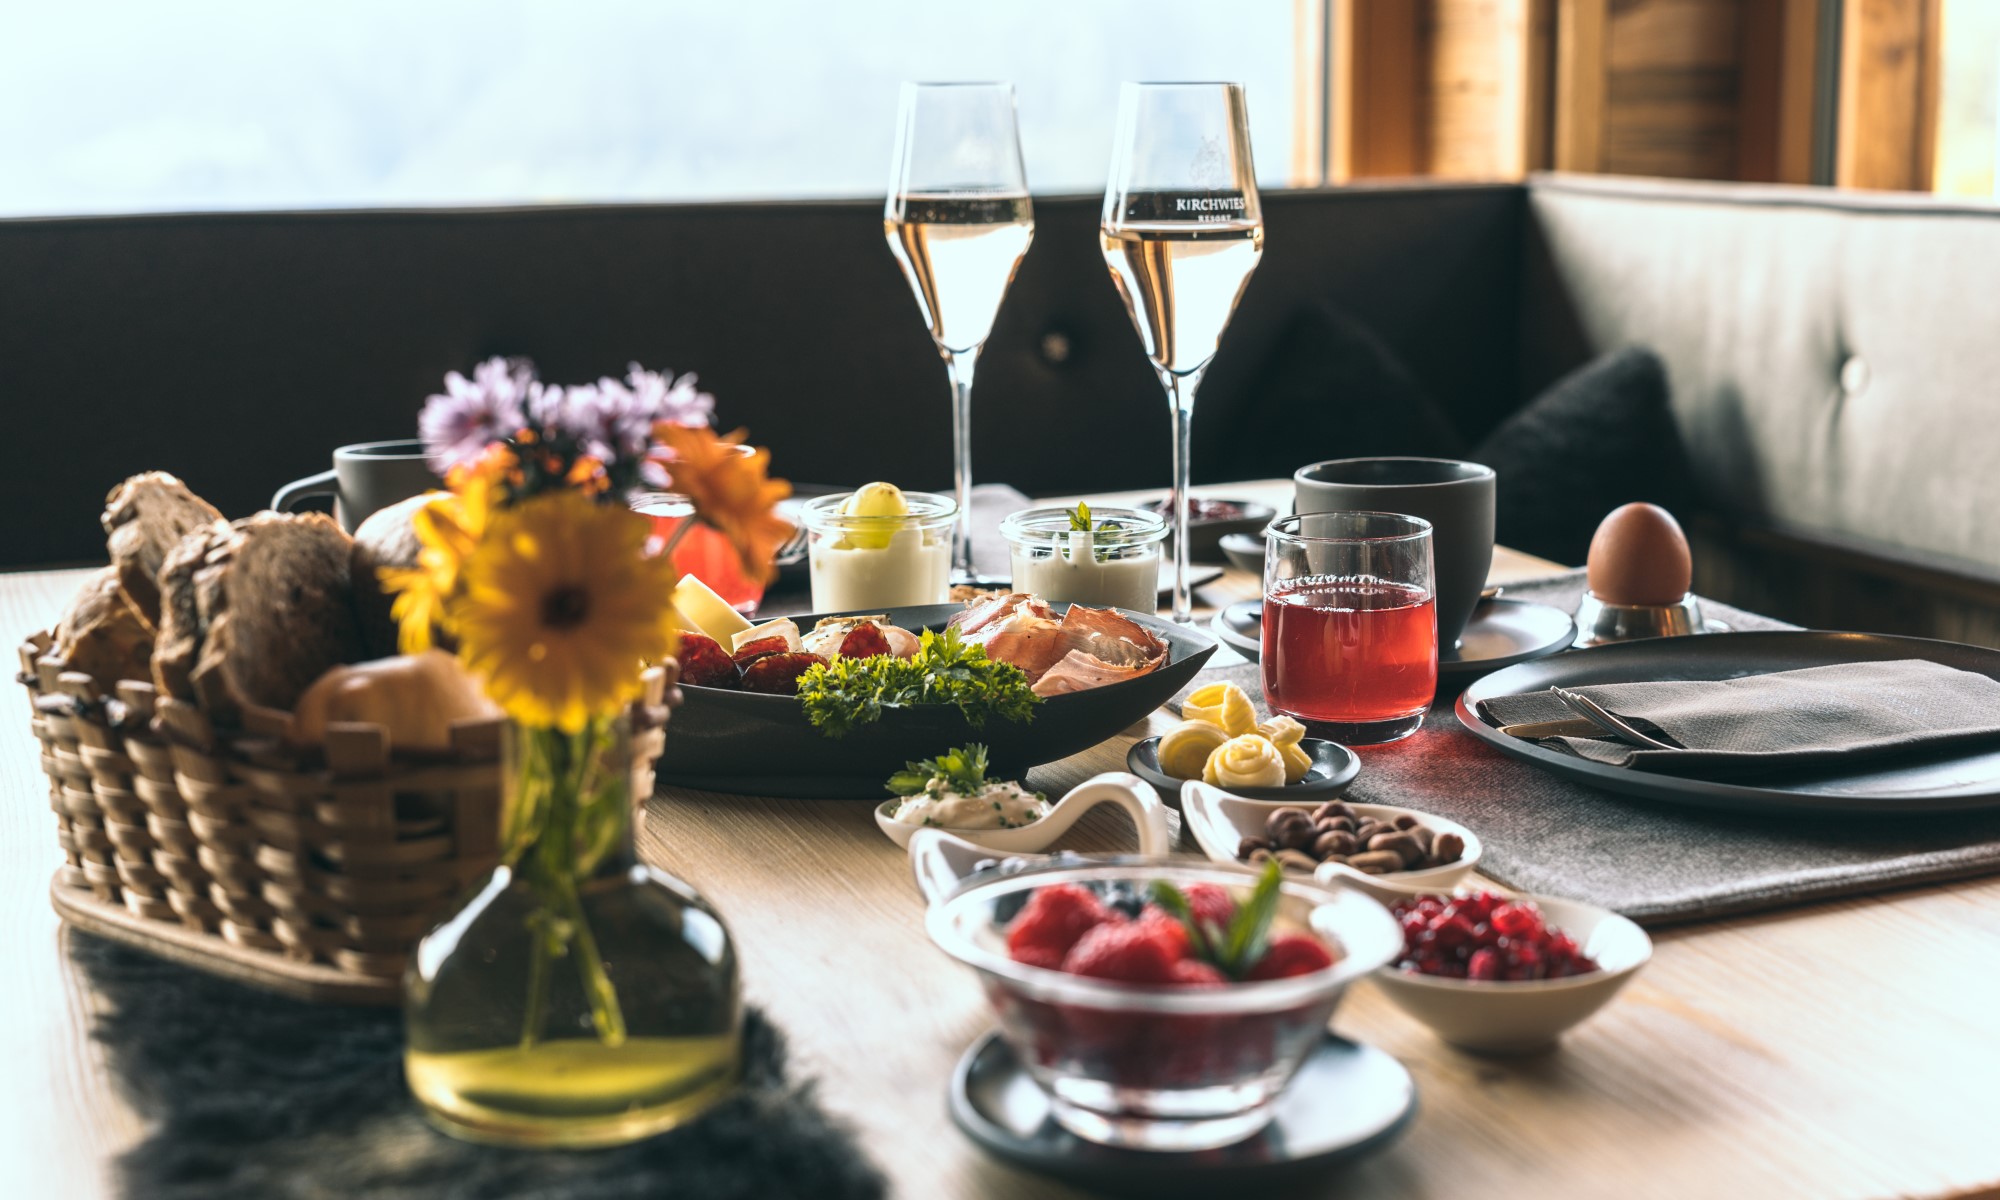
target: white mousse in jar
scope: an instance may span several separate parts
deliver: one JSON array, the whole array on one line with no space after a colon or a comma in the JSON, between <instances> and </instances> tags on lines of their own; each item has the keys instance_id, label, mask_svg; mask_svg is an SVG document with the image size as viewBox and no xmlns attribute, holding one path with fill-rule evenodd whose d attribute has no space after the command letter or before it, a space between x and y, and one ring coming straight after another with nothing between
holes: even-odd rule
<instances>
[{"instance_id":1,"label":"white mousse in jar","mask_svg":"<svg viewBox=\"0 0 2000 1200\"><path fill-rule=\"evenodd\" d=\"M801 514L809 532L809 558L813 608L822 613L944 603L948 598L952 526L957 514L956 504L948 498L926 493L905 493L886 483L873 483L847 495L816 498L805 505Z\"/></svg>"},{"instance_id":2,"label":"white mousse in jar","mask_svg":"<svg viewBox=\"0 0 2000 1200\"><path fill-rule=\"evenodd\" d=\"M1027 510L1009 516L1000 526L1009 543L1014 592L1030 592L1052 602L1067 602L1151 613L1156 612L1162 542L1166 535L1166 522L1157 514L1126 508L1092 510L1080 504L1075 510L1054 507Z\"/></svg>"}]
</instances>

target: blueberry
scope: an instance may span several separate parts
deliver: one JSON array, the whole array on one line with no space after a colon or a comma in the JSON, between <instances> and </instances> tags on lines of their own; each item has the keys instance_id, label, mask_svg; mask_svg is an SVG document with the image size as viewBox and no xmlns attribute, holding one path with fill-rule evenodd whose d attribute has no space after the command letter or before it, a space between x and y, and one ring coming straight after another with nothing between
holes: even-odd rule
<instances>
[{"instance_id":1,"label":"blueberry","mask_svg":"<svg viewBox=\"0 0 2000 1200\"><path fill-rule=\"evenodd\" d=\"M1133 885L1123 882L1113 882L1103 885L1100 894L1101 898L1106 906L1129 919L1137 919L1145 905L1145 900Z\"/></svg>"}]
</instances>

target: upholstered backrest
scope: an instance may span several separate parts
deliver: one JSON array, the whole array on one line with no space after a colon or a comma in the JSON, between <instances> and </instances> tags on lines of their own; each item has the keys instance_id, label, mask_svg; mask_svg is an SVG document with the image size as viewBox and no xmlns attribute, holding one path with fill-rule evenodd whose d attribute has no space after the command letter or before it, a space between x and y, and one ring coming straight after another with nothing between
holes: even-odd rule
<instances>
[{"instance_id":1,"label":"upholstered backrest","mask_svg":"<svg viewBox=\"0 0 2000 1200\"><path fill-rule=\"evenodd\" d=\"M0 473L0 566L102 557L96 518L106 490L126 474L153 467L176 471L233 517L261 507L279 483L323 468L334 445L411 435L418 406L445 374L492 354L529 354L555 382L621 372L628 360L699 373L726 425L746 424L795 480L948 485L949 405L945 372L883 239L879 202L819 203L248 214L0 221L0 409L8 416L9 467ZM1412 186L1275 194L1267 198L1268 250L1203 392L1196 419L1196 469L1231 437L1268 338L1301 303L1327 299L1360 315L1470 431L1488 427L1515 403L1514 329L1521 195L1519 187ZM1038 493L1166 485L1169 411L1101 261L1096 197L1038 199L1038 231L980 364L975 393L976 474ZM1279 442L1228 459L1251 473L1287 473L1311 452Z\"/></svg>"},{"instance_id":2,"label":"upholstered backrest","mask_svg":"<svg viewBox=\"0 0 2000 1200\"><path fill-rule=\"evenodd\" d=\"M2000 574L2000 208L1912 196L1553 175L1530 182L1523 371L1528 388L1610 346L1639 342L1656 348L1668 365L1678 421L1708 501L1740 521L1974 576Z\"/></svg>"}]
</instances>

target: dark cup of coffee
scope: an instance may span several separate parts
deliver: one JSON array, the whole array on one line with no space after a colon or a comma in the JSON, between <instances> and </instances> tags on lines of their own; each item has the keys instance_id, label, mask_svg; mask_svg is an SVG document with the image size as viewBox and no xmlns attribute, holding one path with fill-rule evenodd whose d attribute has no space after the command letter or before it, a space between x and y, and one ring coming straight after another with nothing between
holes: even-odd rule
<instances>
[{"instance_id":1,"label":"dark cup of coffee","mask_svg":"<svg viewBox=\"0 0 2000 1200\"><path fill-rule=\"evenodd\" d=\"M374 512L441 485L425 460L422 443L415 438L348 445L333 450L333 469L284 485L274 494L269 508L281 512L291 511L303 501L315 497L332 497L336 521L350 533Z\"/></svg>"},{"instance_id":2,"label":"dark cup of coffee","mask_svg":"<svg viewBox=\"0 0 2000 1200\"><path fill-rule=\"evenodd\" d=\"M1418 517L1432 524L1439 649L1457 647L1490 571L1495 538L1495 472L1488 466L1464 461L1409 457L1378 457L1333 460L1310 464L1294 473L1297 513L1360 511L1399 513Z\"/></svg>"}]
</instances>

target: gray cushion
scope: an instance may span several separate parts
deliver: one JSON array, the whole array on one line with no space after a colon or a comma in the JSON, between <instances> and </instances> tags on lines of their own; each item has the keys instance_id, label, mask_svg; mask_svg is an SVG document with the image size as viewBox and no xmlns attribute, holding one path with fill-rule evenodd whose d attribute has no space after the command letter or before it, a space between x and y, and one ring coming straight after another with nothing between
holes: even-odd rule
<instances>
[{"instance_id":1,"label":"gray cushion","mask_svg":"<svg viewBox=\"0 0 2000 1200\"><path fill-rule=\"evenodd\" d=\"M1917 196L1871 196L1820 190L1546 176L1532 180L1530 269L1552 285L1530 290L1524 368L1531 386L1608 347L1637 343L1653 346L1669 366L1675 416L1705 499L1743 518L1879 547L2000 567L2000 406L1994 394L2000 375L1994 280L2000 276L2000 208L1964 206Z\"/></svg>"}]
</instances>

